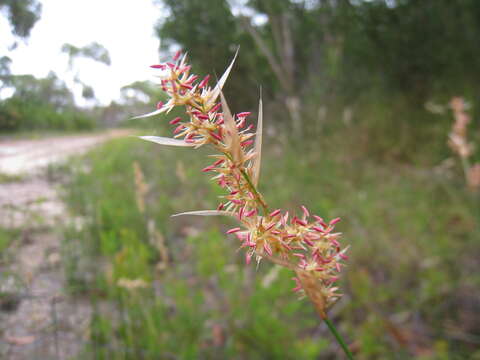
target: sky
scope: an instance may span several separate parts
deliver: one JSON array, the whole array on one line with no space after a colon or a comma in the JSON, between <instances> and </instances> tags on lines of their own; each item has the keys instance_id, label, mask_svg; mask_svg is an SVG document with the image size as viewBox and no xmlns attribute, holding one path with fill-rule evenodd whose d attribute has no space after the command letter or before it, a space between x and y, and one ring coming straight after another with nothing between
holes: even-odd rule
<instances>
[{"instance_id":1,"label":"sky","mask_svg":"<svg viewBox=\"0 0 480 360\"><path fill-rule=\"evenodd\" d=\"M6 18L0 15L0 56L7 55L12 59L11 70L13 74L31 74L37 77L44 77L52 70L70 86L76 73L82 82L93 87L100 104L107 104L120 97L120 88L135 81L144 80L154 80L153 71L148 66L159 62L159 39L154 34L154 26L161 16L161 10L153 4L153 0L40 0L43 6L41 18L35 25L27 42L19 40L19 45L14 51L8 51L8 47L15 41ZM107 66L89 59L75 60L73 71L68 69L68 57L60 51L62 45L67 42L79 48L95 41L104 46L110 52L111 65ZM76 100L82 103L79 95ZM80 93L78 88L76 93Z\"/></svg>"}]
</instances>

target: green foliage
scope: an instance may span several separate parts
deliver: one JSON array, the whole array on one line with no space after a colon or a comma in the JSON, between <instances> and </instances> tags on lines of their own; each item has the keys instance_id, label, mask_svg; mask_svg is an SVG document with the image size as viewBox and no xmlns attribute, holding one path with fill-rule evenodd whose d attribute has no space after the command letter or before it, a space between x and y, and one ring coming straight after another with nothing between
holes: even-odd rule
<instances>
[{"instance_id":1,"label":"green foliage","mask_svg":"<svg viewBox=\"0 0 480 360\"><path fill-rule=\"evenodd\" d=\"M11 174L5 173L0 172L0 184L12 183L13 182L18 182L22 181L23 178L22 175L14 174L15 175Z\"/></svg>"},{"instance_id":2,"label":"green foliage","mask_svg":"<svg viewBox=\"0 0 480 360\"><path fill-rule=\"evenodd\" d=\"M73 95L63 82L53 73L49 73L47 77L42 79L38 79L30 75L7 76L8 84L14 88L14 92L13 96L0 102L0 130L7 131L56 129L61 130L88 130L94 128L96 124L95 120L85 112L76 108L74 104Z\"/></svg>"},{"instance_id":3,"label":"green foliage","mask_svg":"<svg viewBox=\"0 0 480 360\"><path fill-rule=\"evenodd\" d=\"M6 79L10 74L10 69L11 59L7 56L3 56L1 57L0 58L0 80L2 80L2 86L3 86Z\"/></svg>"},{"instance_id":4,"label":"green foliage","mask_svg":"<svg viewBox=\"0 0 480 360\"><path fill-rule=\"evenodd\" d=\"M51 72L46 76L48 77L38 79L31 75L13 75L8 77L8 83L14 90L13 97L15 97L33 102L52 104L57 110L66 107L72 107L74 103L72 94L63 81L58 78L55 73Z\"/></svg>"},{"instance_id":5,"label":"green foliage","mask_svg":"<svg viewBox=\"0 0 480 360\"><path fill-rule=\"evenodd\" d=\"M96 61L102 63L106 65L110 65L111 61L110 56L107 49L102 45L96 42L92 42L92 43L80 48L73 45L67 43L62 46L61 51L65 53L69 56L69 66L72 67L74 59L82 57Z\"/></svg>"},{"instance_id":6,"label":"green foliage","mask_svg":"<svg viewBox=\"0 0 480 360\"><path fill-rule=\"evenodd\" d=\"M203 151L172 150L131 139L114 141L91 153L87 161L88 173L82 162L70 169L74 177L67 187L66 198L73 211L84 219L81 230L69 229L65 251L72 290L85 292L95 304L108 304L110 311L98 306L92 323L91 343L84 353L105 359L166 358L310 359L324 354L326 358L336 358L328 348L331 341L308 302L297 301L292 293L291 273L262 262L256 271L255 265L246 267L242 256L235 254L239 242L220 231L231 220L216 218L168 218L171 213L195 209L212 209L215 205L215 188L201 174ZM278 141L267 143L260 186L272 208L281 204L293 210L308 200L314 212L328 218L341 215L345 241L352 243L348 269L341 285L346 298L333 309L339 329L358 349L356 359L375 359L422 358L430 352L429 358L465 358L473 349L473 344L448 335L452 325L467 334L474 332L479 322L464 323L461 319L474 318L475 306L480 280L475 271L479 232L476 202L452 179L426 172L419 167L406 167L393 162L378 161L362 150L363 143L343 143L349 128L326 129L320 143L309 141L299 147L281 146ZM149 186L146 213L141 213L136 204L132 163L138 160ZM163 236L170 258L168 265L160 271L161 255L148 230L148 220L153 220L156 228ZM130 290L118 284L121 279L142 280L148 285Z\"/></svg>"},{"instance_id":7,"label":"green foliage","mask_svg":"<svg viewBox=\"0 0 480 360\"><path fill-rule=\"evenodd\" d=\"M39 19L41 14L42 6L37 0L0 0L0 13L5 16L6 16L11 27L13 34L19 38L25 39L29 37L31 31L35 24ZM8 78L10 74L10 69L11 59L7 56L2 56L0 59L0 89L8 83ZM17 46L17 42L15 42L10 46L13 50Z\"/></svg>"},{"instance_id":8,"label":"green foliage","mask_svg":"<svg viewBox=\"0 0 480 360\"><path fill-rule=\"evenodd\" d=\"M5 251L9 246L12 240L12 232L2 228L0 228L0 258L1 260L3 256Z\"/></svg>"},{"instance_id":9,"label":"green foliage","mask_svg":"<svg viewBox=\"0 0 480 360\"><path fill-rule=\"evenodd\" d=\"M478 25L478 5L474 0L456 1L269 1L247 1L252 20L261 15L268 21L251 23L275 57L281 54L277 37L286 17L294 44L294 88L302 99L301 141L279 128L278 123L287 118L280 102L267 101L266 133L275 130L275 136L266 140L260 188L273 208L280 206L294 210L307 201L313 211L327 218L342 216L341 230L351 246L348 268L340 285L346 297L333 309L332 316L355 350L357 359L462 359L474 354L480 325L477 318L480 279L478 275L480 200L465 189L459 165L446 170L435 166L451 155L445 143L452 120L447 113L435 116L423 109L427 99L445 105L453 94L460 93L475 101L478 85L475 81ZM202 152L158 147L133 140L118 140L92 153L87 163L88 173L83 163L70 169L72 177L65 194L73 212L84 220L82 229L69 228L65 247L67 271L72 289L89 295L95 307L90 346L84 353L102 359L210 358L215 359L285 359L338 358L309 303L297 301L291 293L291 273L261 263L258 269L244 266L241 256L234 255L239 243L220 232L230 219L168 218L174 212L215 208L218 190L200 175ZM156 28L166 50L182 45L202 72L221 73L233 52L232 44L243 46L229 87L236 106L245 111L257 105L256 84L263 83L267 100L283 99L279 79L272 75L271 66L226 1L161 1L170 14ZM137 208L132 163L139 162L149 186L145 214ZM124 90L142 94L151 102L162 100L147 84L137 83ZM152 236L151 223L162 236L170 258L165 265L158 237ZM121 279L137 281L137 289L121 285ZM99 305L108 303L109 311Z\"/></svg>"},{"instance_id":10,"label":"green foliage","mask_svg":"<svg viewBox=\"0 0 480 360\"><path fill-rule=\"evenodd\" d=\"M386 83L410 96L413 101L423 101L434 93L439 91L454 94L459 91L464 91L466 86L477 86L471 78L471 74L478 72L478 64L474 59L479 56L476 40L480 31L478 16L480 9L479 3L474 0L461 1L435 0L420 1L398 1L396 6L389 6L386 1L367 2L352 9L357 26L365 40L357 44L358 34L351 32L347 41L353 47L347 49L349 55L358 56L357 64L362 60L369 72L375 72L383 78Z\"/></svg>"},{"instance_id":11,"label":"green foliage","mask_svg":"<svg viewBox=\"0 0 480 360\"><path fill-rule=\"evenodd\" d=\"M344 110L353 109L365 136L385 140L376 150L393 153L393 157L407 159L419 152L427 151L433 134L446 133L445 122L440 125L425 109L425 104L430 101L446 105L452 96L461 95L474 102L479 101L477 80L479 49L475 41L480 36L479 4L476 0L454 1L445 0L359 1L350 0L330 1L249 1L244 5L224 0L201 1L191 0L181 2L167 0L159 1L170 15L158 24L157 29L165 48L170 49L175 44L187 50L202 72L221 73L231 55L232 45L241 45L240 57L226 90L228 97L234 100L233 110L251 109L256 106L258 94L255 90L261 84L267 109L267 121L288 124L288 131L293 127L286 110L286 95L299 97L299 112L302 131L291 136L310 134L312 127L324 126L315 114L327 109L331 110L323 122L333 124ZM279 66L288 84L282 86L266 53L243 24L245 17ZM290 33L292 45L290 60L285 44L285 32ZM292 77L287 70L289 63L294 72Z\"/></svg>"},{"instance_id":12,"label":"green foliage","mask_svg":"<svg viewBox=\"0 0 480 360\"><path fill-rule=\"evenodd\" d=\"M260 85L268 90L275 86L265 59L258 57L252 40L247 34L243 33L240 26L232 14L226 1L222 0L203 1L199 0L189 0L183 1L168 0L164 1L157 1L169 15L160 20L156 30L158 35L162 40L162 49L168 50L174 45L179 45L188 53L190 58L195 59L194 68L195 73L213 74L210 83L214 83L215 76L221 76L239 45L242 49L242 55L236 63L236 69L229 81L229 87L226 91L226 96L230 99L233 106L243 107L249 104L257 103L258 91L244 91L248 89L258 89Z\"/></svg>"},{"instance_id":13,"label":"green foliage","mask_svg":"<svg viewBox=\"0 0 480 360\"><path fill-rule=\"evenodd\" d=\"M13 97L0 102L0 129L4 131L33 130L59 129L60 130L90 130L96 126L95 121L88 115L78 110L70 109L59 111L49 104L26 100L19 97Z\"/></svg>"},{"instance_id":14,"label":"green foliage","mask_svg":"<svg viewBox=\"0 0 480 360\"><path fill-rule=\"evenodd\" d=\"M80 163L72 182L68 186L67 199L75 213L85 218L81 232L69 228L64 253L68 257L67 268L73 291L86 291L94 302L109 300L119 314L119 322L98 310L92 326L92 347L85 350L105 359L120 358L127 352L127 358L143 357L151 360L170 353L180 358L211 358L218 359L234 357L260 359L267 357L294 359L316 354L327 345L308 334L300 340L293 340L300 327L288 325L298 316L304 318L301 326L316 327L312 309L293 299L290 290L292 286L288 272L262 264L257 273L244 267L243 258L234 256L237 245L218 231L218 225L202 233L185 236L180 235L189 231L188 219L170 220L170 214L183 210L214 207L215 199L211 185L187 164L202 155L197 152L175 152L132 140L118 140L92 153L89 163L92 173L83 173ZM134 182L132 164L138 160L150 187L146 214L140 213L135 203ZM161 258L147 230L147 217L154 221L159 232L164 235L171 261L160 274L156 269ZM128 290L118 284L121 279L141 279L149 284L147 288ZM220 220L214 218L210 224L220 224ZM264 276L271 277L270 283L265 283Z\"/></svg>"},{"instance_id":15,"label":"green foliage","mask_svg":"<svg viewBox=\"0 0 480 360\"><path fill-rule=\"evenodd\" d=\"M63 44L61 48L61 52L68 54L68 64L71 71L73 68L73 63L75 59L82 58L90 59L94 61L102 63L106 65L111 65L111 61L109 53L107 49L102 45L96 42L94 42L82 47L77 47L68 43ZM84 83L76 75L74 78L74 82L82 86L82 96L86 99L95 99L94 91L92 87Z\"/></svg>"},{"instance_id":16,"label":"green foliage","mask_svg":"<svg viewBox=\"0 0 480 360\"><path fill-rule=\"evenodd\" d=\"M19 37L26 38L30 35L30 32L34 25L40 18L42 6L37 0L0 0L0 10L5 13L12 28L14 34Z\"/></svg>"}]
</instances>

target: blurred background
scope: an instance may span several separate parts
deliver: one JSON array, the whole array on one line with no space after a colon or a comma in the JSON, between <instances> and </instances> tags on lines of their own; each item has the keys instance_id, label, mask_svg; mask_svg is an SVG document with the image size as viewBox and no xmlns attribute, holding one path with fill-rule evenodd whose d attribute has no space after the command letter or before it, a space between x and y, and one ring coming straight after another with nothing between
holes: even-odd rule
<instances>
[{"instance_id":1,"label":"blurred background","mask_svg":"<svg viewBox=\"0 0 480 360\"><path fill-rule=\"evenodd\" d=\"M480 99L480 2L475 0L150 0L140 1L0 0L0 357L7 359L342 359L342 352L307 300L298 300L293 291L292 273L262 261L259 267L245 266L236 241L223 232L233 224L226 218L169 218L175 212L215 208L222 192L199 171L208 163L208 150L169 149L142 142L132 135L171 135L170 121L177 113L133 121L130 117L152 111L158 101L166 100L149 65L168 60L180 49L185 50L196 74L220 76L240 45L240 53L224 91L233 112L257 111L260 88L264 99L264 150L260 188L270 205L296 211L302 203L324 218L342 217L337 227L343 234L343 245L350 245L348 264L339 283L344 296L329 313L358 359L480 359L480 163L478 107Z\"/></svg>"}]
</instances>

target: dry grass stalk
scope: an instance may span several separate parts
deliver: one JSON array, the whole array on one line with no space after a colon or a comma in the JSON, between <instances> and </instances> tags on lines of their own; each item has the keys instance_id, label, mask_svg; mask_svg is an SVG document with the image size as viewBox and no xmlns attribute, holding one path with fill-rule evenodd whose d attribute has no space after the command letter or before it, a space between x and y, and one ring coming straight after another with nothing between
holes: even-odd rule
<instances>
[{"instance_id":1,"label":"dry grass stalk","mask_svg":"<svg viewBox=\"0 0 480 360\"><path fill-rule=\"evenodd\" d=\"M136 279L120 278L117 282L117 286L124 288L131 291L134 290L143 288L147 288L149 286L148 284L145 280L141 279Z\"/></svg>"},{"instance_id":2,"label":"dry grass stalk","mask_svg":"<svg viewBox=\"0 0 480 360\"><path fill-rule=\"evenodd\" d=\"M168 268L169 260L169 254L168 249L166 245L164 236L159 232L153 219L149 219L148 224L148 230L150 243L158 250L159 255L160 259L156 265L156 271L162 271Z\"/></svg>"},{"instance_id":3,"label":"dry grass stalk","mask_svg":"<svg viewBox=\"0 0 480 360\"><path fill-rule=\"evenodd\" d=\"M134 173L135 189L135 193L136 203L140 213L144 214L146 209L145 206L145 200L148 190L148 186L145 181L144 175L138 162L136 160L133 164Z\"/></svg>"},{"instance_id":4,"label":"dry grass stalk","mask_svg":"<svg viewBox=\"0 0 480 360\"><path fill-rule=\"evenodd\" d=\"M468 126L471 121L470 116L466 113L467 107L463 98L459 97L453 97L450 102L450 106L453 112L454 118L454 123L451 130L448 143L450 147L461 159L464 172L465 179L470 190L477 191L480 189L480 163L471 164L469 159L473 153L474 145L468 142Z\"/></svg>"},{"instance_id":5,"label":"dry grass stalk","mask_svg":"<svg viewBox=\"0 0 480 360\"><path fill-rule=\"evenodd\" d=\"M472 191L477 191L480 187L480 163L476 163L470 167L467 176L467 184Z\"/></svg>"},{"instance_id":6,"label":"dry grass stalk","mask_svg":"<svg viewBox=\"0 0 480 360\"><path fill-rule=\"evenodd\" d=\"M185 167L183 162L179 160L176 164L176 170L175 172L177 177L181 183L186 183L187 181L187 177Z\"/></svg>"},{"instance_id":7,"label":"dry grass stalk","mask_svg":"<svg viewBox=\"0 0 480 360\"><path fill-rule=\"evenodd\" d=\"M450 105L452 109L454 117L454 123L451 131L449 135L449 145L454 152L458 154L462 158L467 158L471 155L472 151L472 146L468 143L467 134L467 127L470 122L470 116L466 112L466 108L464 99L460 97L455 97L451 99Z\"/></svg>"},{"instance_id":8,"label":"dry grass stalk","mask_svg":"<svg viewBox=\"0 0 480 360\"><path fill-rule=\"evenodd\" d=\"M145 214L150 243L158 250L160 259L156 266L157 271L162 271L167 268L169 261L169 256L168 249L165 244L165 240L163 236L156 227L155 221L146 214L146 200L149 187L145 181L145 177L139 163L137 161L133 162L135 186L135 193L136 203L140 213Z\"/></svg>"}]
</instances>

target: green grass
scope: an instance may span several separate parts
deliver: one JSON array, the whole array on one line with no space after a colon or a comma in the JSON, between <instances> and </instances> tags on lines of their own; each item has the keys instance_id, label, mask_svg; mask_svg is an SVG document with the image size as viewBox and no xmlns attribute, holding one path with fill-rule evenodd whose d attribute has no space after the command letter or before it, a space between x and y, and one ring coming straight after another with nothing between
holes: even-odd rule
<instances>
[{"instance_id":1,"label":"green grass","mask_svg":"<svg viewBox=\"0 0 480 360\"><path fill-rule=\"evenodd\" d=\"M9 174L0 172L0 184L4 184L8 183L19 182L23 180L23 178L21 175L13 174Z\"/></svg>"},{"instance_id":2,"label":"green grass","mask_svg":"<svg viewBox=\"0 0 480 360\"><path fill-rule=\"evenodd\" d=\"M18 235L16 230L11 230L5 229L0 227L0 264L5 259L5 255L7 250L13 241L14 237Z\"/></svg>"},{"instance_id":3,"label":"green grass","mask_svg":"<svg viewBox=\"0 0 480 360\"><path fill-rule=\"evenodd\" d=\"M290 290L294 286L289 271L275 268L263 261L256 271L255 265L245 266L237 241L223 233L231 220L220 218L169 218L175 212L214 208L221 191L199 171L208 163L204 150L170 149L129 139L113 141L89 154L88 159L68 168L71 179L66 187L66 200L75 214L82 219L82 229L67 228L64 252L67 257L66 268L71 290L90 297L95 308L89 345L82 356L103 359L335 359L341 356L335 343L306 300L299 301ZM295 209L305 203L316 213L326 218L343 217L338 229L344 233L344 244L351 244L348 266L340 284L345 296L330 315L356 352L356 359L463 359L469 356L480 356L478 351L480 322L478 318L480 290L477 260L480 255L478 201L464 189L460 174L449 177L431 170L393 162L387 163L372 159L353 145L345 145L344 133L300 146L266 143L260 187L271 207ZM140 163L149 187L146 213L142 214L135 203L133 161ZM165 239L170 259L166 269L160 270L161 254L147 227L153 222ZM149 287L130 290L118 286L119 279L142 279Z\"/></svg>"}]
</instances>

